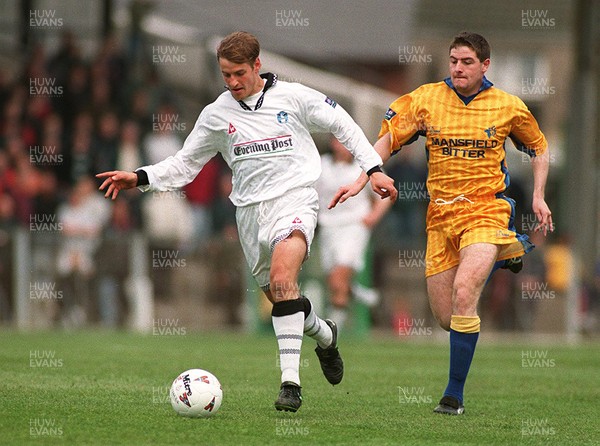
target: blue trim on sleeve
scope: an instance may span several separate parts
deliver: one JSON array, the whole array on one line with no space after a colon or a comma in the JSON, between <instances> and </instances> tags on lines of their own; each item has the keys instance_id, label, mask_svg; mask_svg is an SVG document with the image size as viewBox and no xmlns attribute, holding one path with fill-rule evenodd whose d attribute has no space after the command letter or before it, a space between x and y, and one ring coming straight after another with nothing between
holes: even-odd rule
<instances>
[{"instance_id":1,"label":"blue trim on sleeve","mask_svg":"<svg viewBox=\"0 0 600 446\"><path fill-rule=\"evenodd\" d=\"M511 133L509 136L516 148L520 151L528 155L533 158L534 157L536 157L536 153L535 149L528 148L528 147Z\"/></svg>"},{"instance_id":2,"label":"blue trim on sleeve","mask_svg":"<svg viewBox=\"0 0 600 446\"><path fill-rule=\"evenodd\" d=\"M502 193L496 194L496 198L506 200L510 204L511 208L511 212L508 227L507 229L510 231L515 232L517 240L522 244L525 253L529 253L535 246L529 239L528 235L524 234L517 233L514 225L515 219L515 203L514 199L506 196Z\"/></svg>"},{"instance_id":3,"label":"blue trim on sleeve","mask_svg":"<svg viewBox=\"0 0 600 446\"><path fill-rule=\"evenodd\" d=\"M407 141L400 145L400 146L397 150L393 150L391 154L392 156L399 152L403 146L410 144L414 142L421 136L426 136L426 131L422 130L418 130L420 131L415 132Z\"/></svg>"}]
</instances>

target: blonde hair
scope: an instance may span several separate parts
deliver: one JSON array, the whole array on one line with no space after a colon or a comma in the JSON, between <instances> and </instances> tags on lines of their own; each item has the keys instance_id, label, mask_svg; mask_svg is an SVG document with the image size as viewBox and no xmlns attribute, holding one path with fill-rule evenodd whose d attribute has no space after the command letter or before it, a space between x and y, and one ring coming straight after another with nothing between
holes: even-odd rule
<instances>
[{"instance_id":1,"label":"blonde hair","mask_svg":"<svg viewBox=\"0 0 600 446\"><path fill-rule=\"evenodd\" d=\"M240 64L244 63L248 63L253 66L260 53L260 46L256 37L248 32L240 31L228 35L221 41L217 49L217 59L223 58L231 62Z\"/></svg>"}]
</instances>

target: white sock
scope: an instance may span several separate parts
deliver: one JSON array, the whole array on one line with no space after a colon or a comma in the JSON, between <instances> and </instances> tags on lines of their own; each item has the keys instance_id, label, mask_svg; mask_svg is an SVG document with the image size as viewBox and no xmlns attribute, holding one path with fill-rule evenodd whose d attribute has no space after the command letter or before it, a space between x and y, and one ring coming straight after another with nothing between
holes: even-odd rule
<instances>
[{"instance_id":1,"label":"white sock","mask_svg":"<svg viewBox=\"0 0 600 446\"><path fill-rule=\"evenodd\" d=\"M301 311L290 315L278 316L272 316L272 322L277 339L279 348L279 354L280 368L282 373L281 378L281 382L290 381L300 385L299 369L300 363L300 357L303 334L304 312Z\"/></svg>"},{"instance_id":2,"label":"white sock","mask_svg":"<svg viewBox=\"0 0 600 446\"><path fill-rule=\"evenodd\" d=\"M309 314L304 321L304 333L311 338L316 340L318 345L322 348L326 348L330 346L333 340L333 334L331 329L324 320L319 318L314 311L311 304L311 309Z\"/></svg>"},{"instance_id":3,"label":"white sock","mask_svg":"<svg viewBox=\"0 0 600 446\"><path fill-rule=\"evenodd\" d=\"M345 326L347 321L348 315L348 309L345 307L340 307L332 306L329 311L329 318L334 321L335 321L339 331Z\"/></svg>"}]
</instances>

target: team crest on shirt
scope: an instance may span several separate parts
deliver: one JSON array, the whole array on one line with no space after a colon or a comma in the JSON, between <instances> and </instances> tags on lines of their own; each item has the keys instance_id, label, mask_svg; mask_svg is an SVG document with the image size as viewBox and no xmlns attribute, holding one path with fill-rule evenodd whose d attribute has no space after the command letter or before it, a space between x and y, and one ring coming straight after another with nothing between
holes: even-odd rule
<instances>
[{"instance_id":1,"label":"team crest on shirt","mask_svg":"<svg viewBox=\"0 0 600 446\"><path fill-rule=\"evenodd\" d=\"M492 137L496 136L497 131L495 125L484 130L488 138L492 138Z\"/></svg>"},{"instance_id":2,"label":"team crest on shirt","mask_svg":"<svg viewBox=\"0 0 600 446\"><path fill-rule=\"evenodd\" d=\"M299 217L295 217L295 218L292 223L293 224L302 224L302 222L300 218Z\"/></svg>"},{"instance_id":3,"label":"team crest on shirt","mask_svg":"<svg viewBox=\"0 0 600 446\"><path fill-rule=\"evenodd\" d=\"M277 120L280 124L284 124L288 122L289 117L288 113L284 111L279 111L281 112L277 113Z\"/></svg>"},{"instance_id":4,"label":"team crest on shirt","mask_svg":"<svg viewBox=\"0 0 600 446\"><path fill-rule=\"evenodd\" d=\"M228 132L228 134L232 134L236 132L236 128L234 127L232 123L229 123Z\"/></svg>"}]
</instances>

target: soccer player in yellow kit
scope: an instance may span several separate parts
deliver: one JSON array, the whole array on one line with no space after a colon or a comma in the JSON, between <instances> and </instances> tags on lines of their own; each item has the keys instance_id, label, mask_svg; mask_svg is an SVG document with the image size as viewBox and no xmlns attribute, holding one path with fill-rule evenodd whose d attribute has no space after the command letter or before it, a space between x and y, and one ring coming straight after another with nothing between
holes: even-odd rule
<instances>
[{"instance_id":1,"label":"soccer player in yellow kit","mask_svg":"<svg viewBox=\"0 0 600 446\"><path fill-rule=\"evenodd\" d=\"M433 412L454 415L464 414L463 390L480 330L480 319L477 313L478 300L488 277L496 268L508 268L518 273L520 257L533 248L526 235L517 234L514 227L514 201L503 194L509 183L504 143L510 137L517 148L532 157L534 184L532 207L539 223L536 229L546 234L552 227L551 213L544 199L544 192L549 166L549 153L546 140L533 116L519 98L496 88L484 76L490 64L490 48L486 39L475 33L463 32L454 38L449 51L450 77L441 82L424 85L394 101L385 115L376 148L384 161L420 136L426 137L428 172L427 188L431 198L427 214L426 282L431 309L441 327L450 332L450 360L448 385L440 402ZM342 187L333 198L330 208L356 194L369 180L362 173L355 183Z\"/></svg>"}]
</instances>

